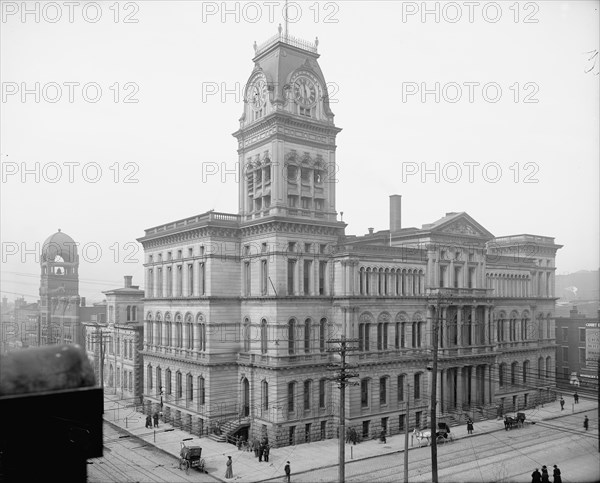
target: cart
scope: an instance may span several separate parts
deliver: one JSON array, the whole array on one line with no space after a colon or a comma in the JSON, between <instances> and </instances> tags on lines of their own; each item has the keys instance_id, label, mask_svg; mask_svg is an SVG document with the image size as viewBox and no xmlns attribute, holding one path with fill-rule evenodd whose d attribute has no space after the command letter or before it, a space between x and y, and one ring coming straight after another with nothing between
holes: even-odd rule
<instances>
[{"instance_id":1,"label":"cart","mask_svg":"<svg viewBox=\"0 0 600 483\"><path fill-rule=\"evenodd\" d=\"M179 470L185 470L186 474L189 474L190 468L196 469L204 473L208 473L205 468L205 460L201 457L202 453L202 448L199 446L187 445L185 440L181 442L181 446L179 464Z\"/></svg>"},{"instance_id":2,"label":"cart","mask_svg":"<svg viewBox=\"0 0 600 483\"><path fill-rule=\"evenodd\" d=\"M438 430L436 433L436 441L440 443L444 443L448 441L453 441L454 439L453 434L451 433L449 425L445 422L438 422Z\"/></svg>"}]
</instances>

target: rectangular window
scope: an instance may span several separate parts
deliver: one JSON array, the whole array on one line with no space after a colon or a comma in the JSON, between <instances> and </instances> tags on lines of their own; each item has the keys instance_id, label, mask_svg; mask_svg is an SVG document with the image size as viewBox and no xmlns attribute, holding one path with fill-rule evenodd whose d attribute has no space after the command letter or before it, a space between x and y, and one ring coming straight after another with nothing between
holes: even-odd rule
<instances>
[{"instance_id":1,"label":"rectangular window","mask_svg":"<svg viewBox=\"0 0 600 483\"><path fill-rule=\"evenodd\" d=\"M381 379L380 377L380 404L383 405L387 404L387 379L386 377L382 377Z\"/></svg>"},{"instance_id":2,"label":"rectangular window","mask_svg":"<svg viewBox=\"0 0 600 483\"><path fill-rule=\"evenodd\" d=\"M398 398L398 402L403 402L404 400L404 390L405 376L403 375L399 375L398 378L398 390L397 388L398 395L397 393Z\"/></svg>"},{"instance_id":3,"label":"rectangular window","mask_svg":"<svg viewBox=\"0 0 600 483\"><path fill-rule=\"evenodd\" d=\"M387 435L388 427L388 421L389 421L388 417L385 417L381 419L381 425L382 431L384 431Z\"/></svg>"},{"instance_id":4,"label":"rectangular window","mask_svg":"<svg viewBox=\"0 0 600 483\"><path fill-rule=\"evenodd\" d=\"M305 423L305 442L308 443L311 441L311 423L307 423L306 425Z\"/></svg>"},{"instance_id":5,"label":"rectangular window","mask_svg":"<svg viewBox=\"0 0 600 483\"><path fill-rule=\"evenodd\" d=\"M562 356L563 362L568 362L569 358L568 349L568 347L562 347Z\"/></svg>"},{"instance_id":6,"label":"rectangular window","mask_svg":"<svg viewBox=\"0 0 600 483\"><path fill-rule=\"evenodd\" d=\"M157 298L161 298L163 294L163 273L162 268L159 268L157 274Z\"/></svg>"},{"instance_id":7,"label":"rectangular window","mask_svg":"<svg viewBox=\"0 0 600 483\"><path fill-rule=\"evenodd\" d=\"M188 296L193 296L194 292L194 283L193 266L192 264L188 264Z\"/></svg>"},{"instance_id":8,"label":"rectangular window","mask_svg":"<svg viewBox=\"0 0 600 483\"><path fill-rule=\"evenodd\" d=\"M288 287L288 295L294 295L295 285L294 280L295 282L295 276L296 260L288 260L288 283L287 281Z\"/></svg>"},{"instance_id":9,"label":"rectangular window","mask_svg":"<svg viewBox=\"0 0 600 483\"><path fill-rule=\"evenodd\" d=\"M561 333L562 331L562 340L566 342L567 340L568 342L568 328L564 327L563 326Z\"/></svg>"},{"instance_id":10,"label":"rectangular window","mask_svg":"<svg viewBox=\"0 0 600 483\"><path fill-rule=\"evenodd\" d=\"M586 349L584 348L579 348L579 363L583 366L587 365L586 364Z\"/></svg>"},{"instance_id":11,"label":"rectangular window","mask_svg":"<svg viewBox=\"0 0 600 483\"><path fill-rule=\"evenodd\" d=\"M295 384L294 382L290 382L289 384L288 382L288 410L289 412L293 412L295 407L294 403L295 395Z\"/></svg>"},{"instance_id":12,"label":"rectangular window","mask_svg":"<svg viewBox=\"0 0 600 483\"><path fill-rule=\"evenodd\" d=\"M442 266L440 266L439 271L439 286L441 287L445 287L445 279L446 267Z\"/></svg>"},{"instance_id":13,"label":"rectangular window","mask_svg":"<svg viewBox=\"0 0 600 483\"><path fill-rule=\"evenodd\" d=\"M579 331L579 342L581 342L585 343L586 341L586 329L582 328L580 328Z\"/></svg>"},{"instance_id":14,"label":"rectangular window","mask_svg":"<svg viewBox=\"0 0 600 483\"><path fill-rule=\"evenodd\" d=\"M325 278L327 262L323 261L319 261L319 295L324 295L325 293Z\"/></svg>"},{"instance_id":15,"label":"rectangular window","mask_svg":"<svg viewBox=\"0 0 600 483\"><path fill-rule=\"evenodd\" d=\"M309 380L304 382L304 410L310 410L311 404L311 381Z\"/></svg>"},{"instance_id":16,"label":"rectangular window","mask_svg":"<svg viewBox=\"0 0 600 483\"><path fill-rule=\"evenodd\" d=\"M321 440L325 440L326 438L326 421L321 421L320 424L320 434Z\"/></svg>"},{"instance_id":17,"label":"rectangular window","mask_svg":"<svg viewBox=\"0 0 600 483\"><path fill-rule=\"evenodd\" d=\"M288 443L291 447L292 446L295 444L295 426L291 426L290 428L289 426Z\"/></svg>"},{"instance_id":18,"label":"rectangular window","mask_svg":"<svg viewBox=\"0 0 600 483\"><path fill-rule=\"evenodd\" d=\"M250 296L251 292L251 266L250 262L245 262L244 265L244 292L245 296Z\"/></svg>"},{"instance_id":19,"label":"rectangular window","mask_svg":"<svg viewBox=\"0 0 600 483\"><path fill-rule=\"evenodd\" d=\"M261 295L265 295L267 294L268 272L267 260L261 260Z\"/></svg>"},{"instance_id":20,"label":"rectangular window","mask_svg":"<svg viewBox=\"0 0 600 483\"><path fill-rule=\"evenodd\" d=\"M203 262L199 263L199 293L202 296L206 294L205 287L205 264L206 263Z\"/></svg>"},{"instance_id":21,"label":"rectangular window","mask_svg":"<svg viewBox=\"0 0 600 483\"><path fill-rule=\"evenodd\" d=\"M361 407L365 408L369 406L369 380L367 379L362 379L361 382Z\"/></svg>"},{"instance_id":22,"label":"rectangular window","mask_svg":"<svg viewBox=\"0 0 600 483\"><path fill-rule=\"evenodd\" d=\"M415 412L415 426L416 428L420 428L421 426L422 415L422 411L419 411Z\"/></svg>"},{"instance_id":23,"label":"rectangular window","mask_svg":"<svg viewBox=\"0 0 600 483\"><path fill-rule=\"evenodd\" d=\"M309 295L310 293L310 283L312 272L312 261L306 260L304 262L303 285L304 296L305 295Z\"/></svg>"},{"instance_id":24,"label":"rectangular window","mask_svg":"<svg viewBox=\"0 0 600 483\"><path fill-rule=\"evenodd\" d=\"M325 408L326 392L325 394L326 388L326 380L322 378L319 382L319 408Z\"/></svg>"},{"instance_id":25,"label":"rectangular window","mask_svg":"<svg viewBox=\"0 0 600 483\"><path fill-rule=\"evenodd\" d=\"M421 398L420 389L420 374L415 374L414 377L414 399L417 400Z\"/></svg>"},{"instance_id":26,"label":"rectangular window","mask_svg":"<svg viewBox=\"0 0 600 483\"><path fill-rule=\"evenodd\" d=\"M455 267L454 270L454 287L457 288L462 285L460 282L461 272L461 268L459 267Z\"/></svg>"}]
</instances>

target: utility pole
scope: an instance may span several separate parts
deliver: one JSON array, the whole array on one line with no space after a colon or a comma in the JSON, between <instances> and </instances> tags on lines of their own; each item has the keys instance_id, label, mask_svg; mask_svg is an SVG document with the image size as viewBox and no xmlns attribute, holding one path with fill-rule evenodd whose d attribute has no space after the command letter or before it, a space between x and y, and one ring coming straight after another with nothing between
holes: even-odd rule
<instances>
[{"instance_id":1,"label":"utility pole","mask_svg":"<svg viewBox=\"0 0 600 483\"><path fill-rule=\"evenodd\" d=\"M410 392L410 384L407 384L407 402L405 420L405 437L404 460L404 483L408 483L408 437L409 429L408 424L409 420Z\"/></svg>"},{"instance_id":2,"label":"utility pole","mask_svg":"<svg viewBox=\"0 0 600 483\"><path fill-rule=\"evenodd\" d=\"M326 351L331 352L335 352L340 354L341 360L339 364L334 364L330 365L330 369L337 371L335 375L330 380L336 381L340 390L340 405L339 412L340 416L339 429L339 483L345 483L345 387L348 385L358 385L358 382L349 381L349 379L358 377L359 373L349 372L347 371L357 367L346 364L346 353L350 351L359 350L355 347L349 347L348 344L358 342L358 339L347 339L344 334L340 339L329 339L328 343L340 344L338 348L331 348Z\"/></svg>"},{"instance_id":3,"label":"utility pole","mask_svg":"<svg viewBox=\"0 0 600 483\"><path fill-rule=\"evenodd\" d=\"M433 351L432 370L431 408L431 448L432 470L432 483L438 483L437 453L437 440L436 436L437 420L436 416L437 404L437 373L438 351L438 336L440 316L441 295L438 290L435 312L435 316L432 321L432 347Z\"/></svg>"}]
</instances>

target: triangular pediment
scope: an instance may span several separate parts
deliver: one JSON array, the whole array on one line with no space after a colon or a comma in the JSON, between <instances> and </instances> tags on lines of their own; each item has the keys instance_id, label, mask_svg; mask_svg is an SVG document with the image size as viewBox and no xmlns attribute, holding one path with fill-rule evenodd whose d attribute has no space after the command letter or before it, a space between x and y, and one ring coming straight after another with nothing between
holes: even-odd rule
<instances>
[{"instance_id":1,"label":"triangular pediment","mask_svg":"<svg viewBox=\"0 0 600 483\"><path fill-rule=\"evenodd\" d=\"M429 231L433 234L455 235L462 236L482 238L487 240L495 237L486 229L465 212L459 213L448 213L445 217L433 223L425 225L422 228Z\"/></svg>"}]
</instances>

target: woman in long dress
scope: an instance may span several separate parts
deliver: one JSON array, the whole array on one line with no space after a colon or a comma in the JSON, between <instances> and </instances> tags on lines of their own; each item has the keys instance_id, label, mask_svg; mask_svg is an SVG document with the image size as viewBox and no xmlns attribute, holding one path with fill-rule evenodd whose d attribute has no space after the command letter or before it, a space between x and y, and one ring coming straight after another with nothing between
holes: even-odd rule
<instances>
[{"instance_id":1,"label":"woman in long dress","mask_svg":"<svg viewBox=\"0 0 600 483\"><path fill-rule=\"evenodd\" d=\"M231 456L228 456L228 459L226 464L227 468L225 476L225 478L233 478L232 461Z\"/></svg>"}]
</instances>

